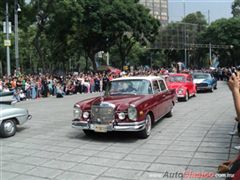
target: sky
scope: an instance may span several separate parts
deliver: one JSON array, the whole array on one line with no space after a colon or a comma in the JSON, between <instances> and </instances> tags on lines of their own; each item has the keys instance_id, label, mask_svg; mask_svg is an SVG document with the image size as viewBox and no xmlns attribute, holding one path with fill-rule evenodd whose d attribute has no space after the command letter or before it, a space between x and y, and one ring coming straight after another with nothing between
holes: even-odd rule
<instances>
[{"instance_id":1,"label":"sky","mask_svg":"<svg viewBox=\"0 0 240 180\"><path fill-rule=\"evenodd\" d=\"M210 22L212 22L216 20L216 19L233 17L232 16L231 11L231 6L234 0L169 0L168 5L169 3L169 22L174 21L180 21L184 16L184 1L185 3L185 9L186 15L197 11L201 11L203 15L205 15L207 21L208 19L208 10L209 12Z\"/></svg>"}]
</instances>

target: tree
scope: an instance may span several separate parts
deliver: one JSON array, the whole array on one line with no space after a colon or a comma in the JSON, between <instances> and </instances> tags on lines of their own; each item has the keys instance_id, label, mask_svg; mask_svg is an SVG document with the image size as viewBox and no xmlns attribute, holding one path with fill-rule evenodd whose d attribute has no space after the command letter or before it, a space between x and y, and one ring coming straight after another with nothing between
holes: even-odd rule
<instances>
[{"instance_id":1,"label":"tree","mask_svg":"<svg viewBox=\"0 0 240 180\"><path fill-rule=\"evenodd\" d=\"M231 61L227 61L227 59L221 59L222 66L223 65L235 65L240 63L239 59L240 51L240 33L239 35L240 29L240 18L234 17L233 18L227 19L221 19L217 20L210 25L207 30L202 36L204 43L210 43L218 45L225 45L229 46L229 49L225 50L227 49L218 52L220 56L220 58L223 57L227 57L227 54L229 54L231 59Z\"/></svg>"},{"instance_id":2,"label":"tree","mask_svg":"<svg viewBox=\"0 0 240 180\"><path fill-rule=\"evenodd\" d=\"M108 51L114 44L118 45L122 61L122 65L126 56L128 54L135 43L144 39L142 38L149 39L153 38L153 34L157 32L159 25L154 18L149 15L147 10L141 5L137 4L135 0L128 0L124 1L114 0L106 0L102 1L94 0L86 0L81 2L81 6L84 8L83 14L83 18L82 22L78 28L79 30L76 39L82 43L82 47L85 52L86 59L88 58L91 60L94 70L96 70L95 54L100 51Z\"/></svg>"},{"instance_id":3,"label":"tree","mask_svg":"<svg viewBox=\"0 0 240 180\"><path fill-rule=\"evenodd\" d=\"M47 43L50 51L49 57L50 61L54 67L58 67L60 65L64 66L69 64L66 62L72 61L76 61L80 59L81 49L77 43L74 39L74 35L78 33L78 27L80 26L82 19L82 12L83 10L81 4L76 1L68 1L60 0L55 2L54 7L49 12L49 20L48 25L45 32L47 38L49 42Z\"/></svg>"},{"instance_id":4,"label":"tree","mask_svg":"<svg viewBox=\"0 0 240 180\"><path fill-rule=\"evenodd\" d=\"M94 70L97 70L95 59L95 54L100 51L106 51L109 47L113 45L118 35L118 31L117 28L122 28L118 24L119 17L115 1L107 0L103 1L93 0L82 0L80 3L83 9L83 17L81 23L77 27L77 31L75 35L75 39L78 43L78 47L83 49L85 53L85 57L87 66L88 68L88 58L90 59Z\"/></svg>"},{"instance_id":5,"label":"tree","mask_svg":"<svg viewBox=\"0 0 240 180\"><path fill-rule=\"evenodd\" d=\"M202 26L208 25L207 24L207 22L205 17L200 11L196 11L198 12L188 14L187 16L182 19L182 22L190 23L195 24Z\"/></svg>"},{"instance_id":6,"label":"tree","mask_svg":"<svg viewBox=\"0 0 240 180\"><path fill-rule=\"evenodd\" d=\"M234 0L233 4L232 5L232 11L233 17L240 17L240 0Z\"/></svg>"},{"instance_id":7,"label":"tree","mask_svg":"<svg viewBox=\"0 0 240 180\"><path fill-rule=\"evenodd\" d=\"M187 43L194 44L201 44L201 34L205 32L207 28L207 22L205 17L200 11L196 11L198 12L188 14L185 18L183 18L182 22L187 23L186 26L187 26L186 39ZM204 62L206 51L208 49L196 49L195 47L191 47L191 45L189 45L190 46L187 46L188 52L187 56L188 62L188 66L191 67L200 67L204 66L205 63Z\"/></svg>"},{"instance_id":8,"label":"tree","mask_svg":"<svg viewBox=\"0 0 240 180\"><path fill-rule=\"evenodd\" d=\"M201 12L194 12L196 13L192 13L188 14L185 18L183 18L181 22L173 22L168 24L168 25L161 28L160 31L159 35L158 35L154 44L154 48L156 48L160 49L164 52L165 56L163 57L167 58L162 60L165 62L165 65L171 65L171 63L180 61L184 61L184 49L187 48L188 55L191 55L191 60L187 64L190 66L197 64L200 60L200 55L201 55L199 51L191 47L192 44L196 44L199 43L199 37L201 33L205 32L207 23L204 16Z\"/></svg>"},{"instance_id":9,"label":"tree","mask_svg":"<svg viewBox=\"0 0 240 180\"><path fill-rule=\"evenodd\" d=\"M136 3L132 3L134 4L128 5L125 7L129 22L125 22L130 25L129 26L127 30L122 33L121 37L117 39L117 44L119 51L121 59L121 67L123 67L124 66L126 62L126 58L129 54L136 43L140 43L141 45L146 46L148 45L155 40L155 38L159 31L160 23L160 22L150 15L148 9L141 5ZM131 14L128 13L131 12Z\"/></svg>"},{"instance_id":10,"label":"tree","mask_svg":"<svg viewBox=\"0 0 240 180\"><path fill-rule=\"evenodd\" d=\"M32 0L28 5L23 6L25 9L21 15L21 24L20 28L23 30L21 36L26 38L27 41L22 44L32 50L21 53L24 59L31 57L31 62L40 67L45 71L52 71L57 68L60 68L66 70L69 60L78 57L79 59L78 53L72 42L76 42L73 39L73 34L75 34L76 24L81 24L81 15L82 11L81 7L77 1L70 1L58 0L60 1L50 0L52 1L44 0L40 1L36 0ZM32 53L36 53L37 58L33 58ZM21 51L25 48L22 46Z\"/></svg>"}]
</instances>

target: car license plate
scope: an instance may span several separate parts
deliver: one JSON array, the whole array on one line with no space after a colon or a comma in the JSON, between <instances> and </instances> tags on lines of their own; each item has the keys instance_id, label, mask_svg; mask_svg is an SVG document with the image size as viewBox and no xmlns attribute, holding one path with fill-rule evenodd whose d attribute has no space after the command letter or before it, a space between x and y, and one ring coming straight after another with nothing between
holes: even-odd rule
<instances>
[{"instance_id":1,"label":"car license plate","mask_svg":"<svg viewBox=\"0 0 240 180\"><path fill-rule=\"evenodd\" d=\"M95 129L94 127L95 132L107 132L107 125L95 125Z\"/></svg>"}]
</instances>

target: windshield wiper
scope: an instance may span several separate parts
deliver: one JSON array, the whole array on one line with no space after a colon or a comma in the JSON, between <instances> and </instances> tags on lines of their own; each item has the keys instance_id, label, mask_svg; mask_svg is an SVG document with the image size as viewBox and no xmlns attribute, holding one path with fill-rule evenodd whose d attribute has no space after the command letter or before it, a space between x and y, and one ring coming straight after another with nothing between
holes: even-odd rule
<instances>
[{"instance_id":1,"label":"windshield wiper","mask_svg":"<svg viewBox=\"0 0 240 180\"><path fill-rule=\"evenodd\" d=\"M137 93L131 92L124 92L121 94L128 95L137 95Z\"/></svg>"},{"instance_id":2,"label":"windshield wiper","mask_svg":"<svg viewBox=\"0 0 240 180\"><path fill-rule=\"evenodd\" d=\"M114 93L109 93L109 95L114 95L112 96L117 95L122 95L124 93L120 92L116 92Z\"/></svg>"}]
</instances>

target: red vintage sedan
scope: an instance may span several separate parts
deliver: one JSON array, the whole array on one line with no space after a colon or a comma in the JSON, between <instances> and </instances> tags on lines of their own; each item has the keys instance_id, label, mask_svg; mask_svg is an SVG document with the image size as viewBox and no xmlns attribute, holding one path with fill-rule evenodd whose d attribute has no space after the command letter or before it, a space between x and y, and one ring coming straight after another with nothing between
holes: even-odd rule
<instances>
[{"instance_id":1,"label":"red vintage sedan","mask_svg":"<svg viewBox=\"0 0 240 180\"><path fill-rule=\"evenodd\" d=\"M178 74L170 74L168 78L168 82L167 83L169 88L171 89L175 89L177 94L177 96L179 100L184 99L182 100L188 101L189 97L194 96L196 96L197 91L196 90L196 85L194 84L192 75L190 74L176 73Z\"/></svg>"},{"instance_id":2,"label":"red vintage sedan","mask_svg":"<svg viewBox=\"0 0 240 180\"><path fill-rule=\"evenodd\" d=\"M164 79L154 76L149 77L132 77L118 78L110 81L108 88L104 96L85 100L79 102L74 105L74 119L72 122L72 127L83 130L87 136L94 132L123 131L131 131L138 132L141 138L147 138L151 132L152 124L164 116L172 117L172 109L176 101L176 94L175 90L169 90Z\"/></svg>"}]
</instances>

